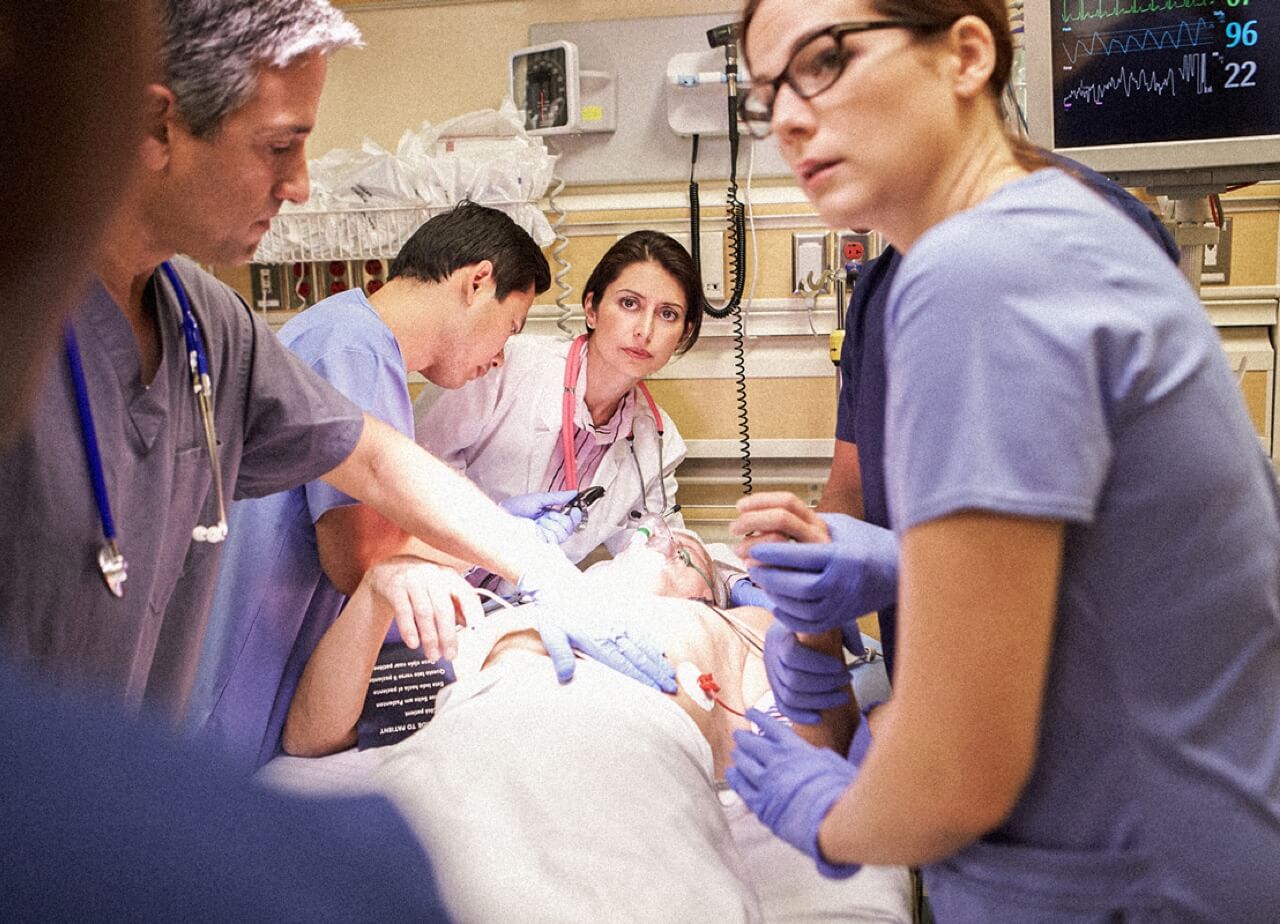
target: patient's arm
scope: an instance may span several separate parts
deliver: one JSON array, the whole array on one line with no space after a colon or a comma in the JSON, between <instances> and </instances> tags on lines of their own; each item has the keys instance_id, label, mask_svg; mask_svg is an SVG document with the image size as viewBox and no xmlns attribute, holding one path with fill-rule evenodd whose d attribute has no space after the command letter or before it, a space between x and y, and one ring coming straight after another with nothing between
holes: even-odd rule
<instances>
[{"instance_id":1,"label":"patient's arm","mask_svg":"<svg viewBox=\"0 0 1280 924\"><path fill-rule=\"evenodd\" d=\"M298 756L322 756L354 745L356 738L356 726L378 653L394 618L400 624L408 645L404 627L429 620L473 620L483 617L475 592L455 571L407 556L384 560L369 570L333 625L326 632L306 665L287 716L283 736L284 752ZM454 656L452 649L441 653L430 640L424 653L429 659Z\"/></svg>"},{"instance_id":2,"label":"patient's arm","mask_svg":"<svg viewBox=\"0 0 1280 924\"><path fill-rule=\"evenodd\" d=\"M861 718L859 706L850 681L846 681L846 690L848 697L848 705L821 711L821 721L815 725L796 723L793 728L800 737L812 744L834 750L843 755L847 753L851 740ZM841 630L837 629L820 634L798 633L797 638L801 644L843 661L845 657Z\"/></svg>"}]
</instances>

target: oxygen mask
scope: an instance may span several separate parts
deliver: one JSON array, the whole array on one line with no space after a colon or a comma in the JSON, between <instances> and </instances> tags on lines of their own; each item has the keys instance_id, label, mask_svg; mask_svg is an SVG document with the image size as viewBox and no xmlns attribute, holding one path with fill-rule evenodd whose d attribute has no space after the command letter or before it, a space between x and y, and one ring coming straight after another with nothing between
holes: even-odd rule
<instances>
[{"instance_id":1,"label":"oxygen mask","mask_svg":"<svg viewBox=\"0 0 1280 924\"><path fill-rule=\"evenodd\" d=\"M676 559L678 547L670 529L662 517L653 513L646 513L637 523L635 536L632 540L632 545L641 545L661 556L664 561L671 561Z\"/></svg>"}]
</instances>

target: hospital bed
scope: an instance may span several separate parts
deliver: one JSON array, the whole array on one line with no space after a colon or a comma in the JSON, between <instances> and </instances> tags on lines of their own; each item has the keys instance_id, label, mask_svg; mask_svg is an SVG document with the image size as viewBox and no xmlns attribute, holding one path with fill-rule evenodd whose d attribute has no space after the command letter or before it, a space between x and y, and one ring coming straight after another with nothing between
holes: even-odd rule
<instances>
[{"instance_id":1,"label":"hospital bed","mask_svg":"<svg viewBox=\"0 0 1280 924\"><path fill-rule=\"evenodd\" d=\"M443 896L459 922L686 921L698 924L741 922L911 922L913 902L911 877L904 867L867 867L848 881L822 879L809 859L769 833L733 793L713 779L710 748L689 717L672 702L637 683L620 684L607 667L581 660L572 684L560 686L545 658L521 654L481 673L464 676L447 690L431 723L399 744L316 759L279 757L259 774L268 785L315 794L381 792L394 801L426 845Z\"/></svg>"}]
</instances>

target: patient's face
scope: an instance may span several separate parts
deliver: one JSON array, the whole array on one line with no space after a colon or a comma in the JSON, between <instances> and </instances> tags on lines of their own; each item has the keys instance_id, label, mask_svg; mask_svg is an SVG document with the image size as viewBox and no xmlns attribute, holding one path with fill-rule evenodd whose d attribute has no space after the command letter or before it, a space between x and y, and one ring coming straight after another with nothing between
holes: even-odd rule
<instances>
[{"instance_id":1,"label":"patient's face","mask_svg":"<svg viewBox=\"0 0 1280 924\"><path fill-rule=\"evenodd\" d=\"M594 565L588 572L617 586L640 590L667 597L714 600L714 595L710 583L713 579L713 567L711 559L701 542L693 535L677 532L672 535L675 545L674 554L667 559L650 547L628 547L611 560Z\"/></svg>"},{"instance_id":2,"label":"patient's face","mask_svg":"<svg viewBox=\"0 0 1280 924\"><path fill-rule=\"evenodd\" d=\"M702 599L714 601L712 560L702 543L695 538L675 533L676 556L668 561L662 572L663 582L658 595L688 599Z\"/></svg>"}]
</instances>

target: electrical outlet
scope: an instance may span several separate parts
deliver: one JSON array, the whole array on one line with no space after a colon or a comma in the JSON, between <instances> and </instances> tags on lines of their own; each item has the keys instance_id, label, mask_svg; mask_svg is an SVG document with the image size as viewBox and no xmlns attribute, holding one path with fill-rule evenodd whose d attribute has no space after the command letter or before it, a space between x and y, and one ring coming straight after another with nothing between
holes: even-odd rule
<instances>
[{"instance_id":1,"label":"electrical outlet","mask_svg":"<svg viewBox=\"0 0 1280 924\"><path fill-rule=\"evenodd\" d=\"M798 232L792 234L792 259L793 293L806 295L823 294L829 292L829 284L826 275L828 269L827 248L827 234L822 232Z\"/></svg>"},{"instance_id":2,"label":"electrical outlet","mask_svg":"<svg viewBox=\"0 0 1280 924\"><path fill-rule=\"evenodd\" d=\"M285 292L285 279L284 268L274 264L251 263L250 268L252 298L251 303L254 309L261 312L287 310L287 298Z\"/></svg>"},{"instance_id":3,"label":"electrical outlet","mask_svg":"<svg viewBox=\"0 0 1280 924\"><path fill-rule=\"evenodd\" d=\"M836 248L837 259L841 266L846 266L850 263L862 264L878 255L880 247L873 232L842 231L837 233Z\"/></svg>"}]
</instances>

